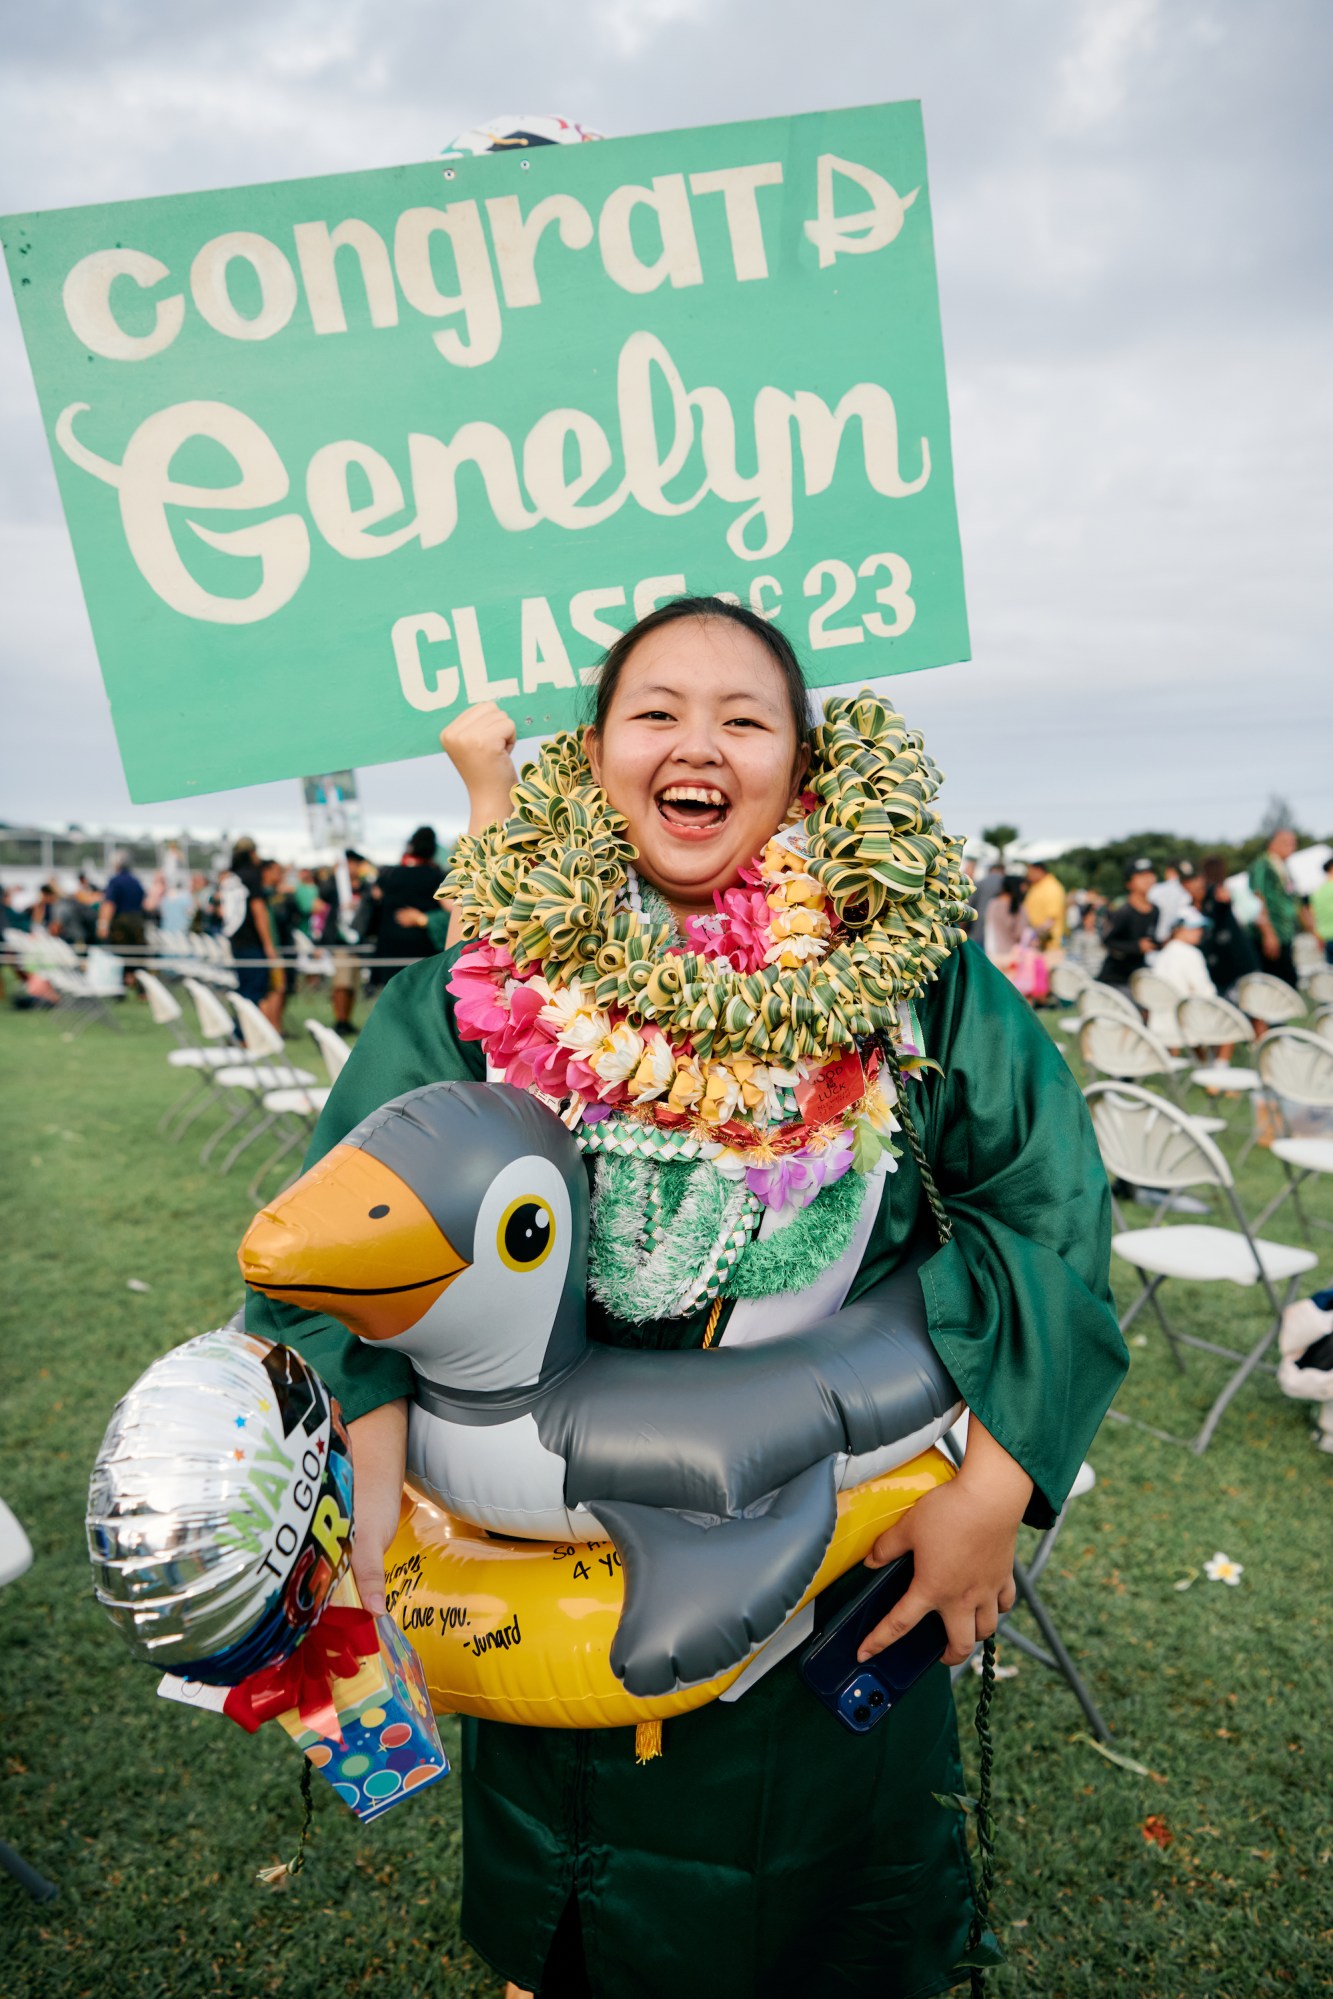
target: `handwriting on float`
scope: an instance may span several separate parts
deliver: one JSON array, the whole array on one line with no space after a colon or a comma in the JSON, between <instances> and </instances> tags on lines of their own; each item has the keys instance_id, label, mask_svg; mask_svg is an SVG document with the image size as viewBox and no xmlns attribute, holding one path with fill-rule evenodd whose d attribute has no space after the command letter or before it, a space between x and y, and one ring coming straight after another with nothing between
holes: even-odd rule
<instances>
[{"instance_id":1,"label":"handwriting on float","mask_svg":"<svg viewBox=\"0 0 1333 1999\"><path fill-rule=\"evenodd\" d=\"M479 1633L463 1641L465 1649L470 1650L474 1656L481 1657L492 1651L507 1651L521 1645L522 1637L518 1615L516 1611L511 1620L505 1624L485 1633Z\"/></svg>"}]
</instances>

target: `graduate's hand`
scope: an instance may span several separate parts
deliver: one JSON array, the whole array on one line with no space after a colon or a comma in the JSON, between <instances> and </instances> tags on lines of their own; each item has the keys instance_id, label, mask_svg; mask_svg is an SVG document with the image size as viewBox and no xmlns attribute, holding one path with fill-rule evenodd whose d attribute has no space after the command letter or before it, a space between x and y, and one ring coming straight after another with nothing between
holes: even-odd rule
<instances>
[{"instance_id":1,"label":"graduate's hand","mask_svg":"<svg viewBox=\"0 0 1333 1999\"><path fill-rule=\"evenodd\" d=\"M467 789L470 809L468 831L475 834L496 820L508 816L511 790L518 777L511 757L516 741L516 727L511 718L493 701L470 706L445 727L440 736L441 747L454 764Z\"/></svg>"},{"instance_id":2,"label":"graduate's hand","mask_svg":"<svg viewBox=\"0 0 1333 1999\"><path fill-rule=\"evenodd\" d=\"M402 1398L374 1409L347 1425L352 1449L354 1489L354 1531L351 1569L364 1607L374 1615L385 1612L385 1554L396 1533L400 1517L405 1470L408 1402Z\"/></svg>"},{"instance_id":3,"label":"graduate's hand","mask_svg":"<svg viewBox=\"0 0 1333 1999\"><path fill-rule=\"evenodd\" d=\"M910 1550L914 1561L913 1583L899 1603L865 1638L857 1656L864 1661L912 1629L930 1609L939 1612L950 1641L943 1657L945 1665L960 1664L970 1656L977 1642L994 1634L999 1617L1013 1607L1016 1595L1013 1566L1017 1532L1032 1492L1032 1480L972 1415L963 1467L952 1481L929 1492L878 1538L865 1565L876 1569Z\"/></svg>"}]
</instances>

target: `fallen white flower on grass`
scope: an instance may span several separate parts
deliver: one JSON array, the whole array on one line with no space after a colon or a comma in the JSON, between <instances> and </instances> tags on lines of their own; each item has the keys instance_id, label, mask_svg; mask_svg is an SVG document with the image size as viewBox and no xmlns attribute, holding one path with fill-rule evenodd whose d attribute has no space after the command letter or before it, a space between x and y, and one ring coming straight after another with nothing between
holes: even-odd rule
<instances>
[{"instance_id":1,"label":"fallen white flower on grass","mask_svg":"<svg viewBox=\"0 0 1333 1999\"><path fill-rule=\"evenodd\" d=\"M1008 1666L996 1663L994 1670L994 1676L997 1681L1016 1677L1021 1669L1016 1665ZM969 1664L971 1672L980 1678L983 1671L982 1655L978 1652L973 1654Z\"/></svg>"},{"instance_id":2,"label":"fallen white flower on grass","mask_svg":"<svg viewBox=\"0 0 1333 1999\"><path fill-rule=\"evenodd\" d=\"M1243 1572L1243 1565L1235 1562L1222 1552L1217 1552L1205 1565L1205 1573L1209 1579L1223 1582L1234 1586L1238 1585Z\"/></svg>"},{"instance_id":3,"label":"fallen white flower on grass","mask_svg":"<svg viewBox=\"0 0 1333 1999\"><path fill-rule=\"evenodd\" d=\"M147 1293L151 1291L151 1284L139 1278L132 1278L127 1281L127 1289L137 1293Z\"/></svg>"}]
</instances>

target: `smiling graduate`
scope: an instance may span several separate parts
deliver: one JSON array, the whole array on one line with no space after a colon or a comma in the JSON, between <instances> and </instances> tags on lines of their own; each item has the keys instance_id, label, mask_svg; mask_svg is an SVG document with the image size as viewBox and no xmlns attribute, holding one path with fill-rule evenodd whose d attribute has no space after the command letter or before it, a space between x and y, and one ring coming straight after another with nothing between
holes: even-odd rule
<instances>
[{"instance_id":1,"label":"smiling graduate","mask_svg":"<svg viewBox=\"0 0 1333 1999\"><path fill-rule=\"evenodd\" d=\"M598 678L595 719L515 780L494 710L449 731L469 791L504 817L461 843L447 885L464 941L401 975L382 996L320 1119L307 1165L332 1154L380 1106L436 1082L503 1077L561 1110L593 1192L585 1326L592 1341L658 1353L766 1338L830 1317L896 1275L917 1293L930 1343L971 1413L964 1467L879 1538L871 1564L914 1553L913 1587L869 1642L879 1649L935 1608L950 1634L945 1664L964 1660L1012 1602L1017 1526L1055 1518L1126 1366L1108 1289L1109 1195L1082 1098L1060 1055L1009 983L960 935L957 851L930 809L938 776L902 720L871 697L835 703L812 733L798 663L776 627L719 599L683 599L652 612L614 645ZM841 1731L786 1660L732 1704L714 1703L666 1722L662 1756L637 1764L632 1729L557 1730L464 1720L464 1935L507 1979L542 1994L648 1999L935 1994L958 1982L975 1912L961 1818L936 1800L964 1789L949 1673L932 1668L885 1724L864 1738ZM356 1471L356 1576L368 1606L383 1606L383 1554L397 1528L414 1369L392 1328L415 1319L376 1286L388 1338L355 1338L331 1311L328 1268L320 1298L251 1296L249 1324L297 1346L335 1388L348 1418ZM400 1281L457 1289L462 1280L429 1262L440 1237L422 1225L423 1265ZM943 1243L905 1126L909 1113L951 1229ZM364 1215L387 1197L366 1181Z\"/></svg>"}]
</instances>

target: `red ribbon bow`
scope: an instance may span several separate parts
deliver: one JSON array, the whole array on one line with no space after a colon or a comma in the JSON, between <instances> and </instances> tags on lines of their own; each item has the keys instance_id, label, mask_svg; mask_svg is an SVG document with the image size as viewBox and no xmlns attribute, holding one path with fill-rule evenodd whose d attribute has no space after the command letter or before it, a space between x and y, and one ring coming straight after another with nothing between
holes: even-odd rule
<instances>
[{"instance_id":1,"label":"red ribbon bow","mask_svg":"<svg viewBox=\"0 0 1333 1999\"><path fill-rule=\"evenodd\" d=\"M223 1711L252 1734L266 1721L295 1707L303 1724L322 1737L343 1742L331 1682L355 1676L365 1660L379 1655L379 1642L374 1615L358 1606L333 1606L325 1609L315 1626L289 1657L253 1674L228 1692Z\"/></svg>"}]
</instances>

